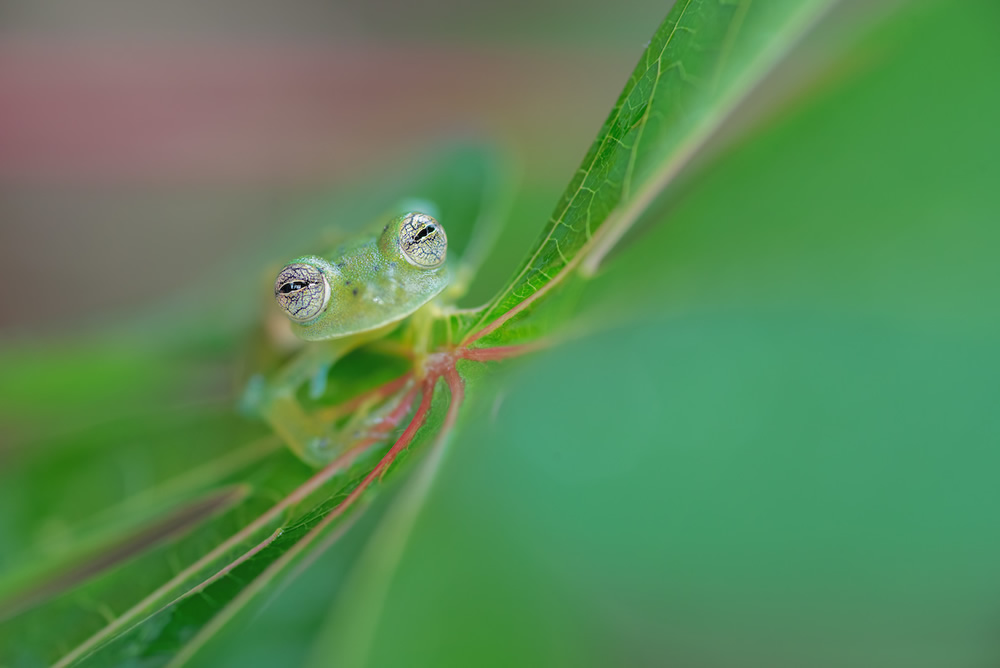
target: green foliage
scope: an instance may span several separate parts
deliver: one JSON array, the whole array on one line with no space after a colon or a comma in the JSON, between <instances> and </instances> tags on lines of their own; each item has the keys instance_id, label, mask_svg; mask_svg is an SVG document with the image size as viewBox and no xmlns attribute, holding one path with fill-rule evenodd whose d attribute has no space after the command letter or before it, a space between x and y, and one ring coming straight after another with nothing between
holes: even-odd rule
<instances>
[{"instance_id":1,"label":"green foliage","mask_svg":"<svg viewBox=\"0 0 1000 668\"><path fill-rule=\"evenodd\" d=\"M468 400L445 452L424 430L411 452L354 512L336 521L328 513L374 463L376 452L263 523L251 524L312 474L226 403L153 411L129 369L183 391L183 367L149 358L137 368L101 353L116 373L82 405L93 366L70 354L61 366L67 389L50 397L52 411L121 407L115 417L56 434L42 431L30 450L14 449L0 474L0 665L45 665L68 655L85 665L163 665L180 657L196 665L780 665L989 665L995 661L993 625L999 581L996 575L1000 419L993 405L1000 373L996 211L1000 89L988 86L998 54L988 4L914 3L869 25L849 11L820 22L800 50L791 49L826 9L825 3L679 1L659 31L528 259L483 310L457 321L467 332L539 299L483 342L514 343L545 336L562 342L530 356L487 366L463 362ZM741 129L679 183L673 177L723 129ZM0 384L4 415L19 411L16 384ZM556 330L547 314L568 304L576 315ZM257 544L261 548L216 580L197 586ZM430 424L441 425L446 390L439 386ZM645 224L611 255L605 253L637 220ZM208 561L204 557L248 525L253 529ZM800 67L766 77L790 53ZM39 385L29 408L41 411L47 396ZM474 206L455 188L453 207ZM573 288L544 293L552 280Z\"/></svg>"},{"instance_id":2,"label":"green foliage","mask_svg":"<svg viewBox=\"0 0 1000 668\"><path fill-rule=\"evenodd\" d=\"M479 313L465 318L466 331L472 333L551 288L580 263L597 263L665 186L717 130L726 119L833 2L829 0L780 0L750 9L750 4L704 0L679 0L654 35L617 102L554 211L541 236L515 276Z\"/></svg>"}]
</instances>

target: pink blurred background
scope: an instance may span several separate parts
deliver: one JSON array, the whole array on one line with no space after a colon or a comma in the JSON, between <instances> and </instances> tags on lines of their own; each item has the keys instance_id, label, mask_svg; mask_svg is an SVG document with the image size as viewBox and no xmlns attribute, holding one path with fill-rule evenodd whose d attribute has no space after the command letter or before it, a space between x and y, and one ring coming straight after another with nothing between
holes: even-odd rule
<instances>
[{"instance_id":1,"label":"pink blurred background","mask_svg":"<svg viewBox=\"0 0 1000 668\"><path fill-rule=\"evenodd\" d=\"M501 3L460 3L454 0L319 3L313 0L137 3L126 0L98 0L85 3L15 0L0 8L0 285L0 335L28 336L52 332L68 323L112 317L198 280L199 269L228 250L235 236L264 243L298 200L340 183L376 178L379 166L452 136L473 134L488 137L510 148L526 168L525 180L550 185L555 196L570 176L666 7L654 2L613 3L542 0Z\"/></svg>"}]
</instances>

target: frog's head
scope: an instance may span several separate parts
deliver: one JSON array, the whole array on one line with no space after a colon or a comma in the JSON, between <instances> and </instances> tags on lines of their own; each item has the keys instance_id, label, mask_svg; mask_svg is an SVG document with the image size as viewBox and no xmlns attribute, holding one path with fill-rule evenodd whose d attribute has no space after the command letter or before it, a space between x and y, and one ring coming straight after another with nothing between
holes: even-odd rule
<instances>
[{"instance_id":1,"label":"frog's head","mask_svg":"<svg viewBox=\"0 0 1000 668\"><path fill-rule=\"evenodd\" d=\"M276 279L274 289L275 298L279 306L290 319L296 322L307 322L319 316L329 304L331 291L329 282L323 272L315 264L304 262L295 262L285 266L279 273Z\"/></svg>"},{"instance_id":2,"label":"frog's head","mask_svg":"<svg viewBox=\"0 0 1000 668\"><path fill-rule=\"evenodd\" d=\"M301 256L282 268L274 282L274 294L277 304L292 323L293 333L306 340L317 340L341 337L376 329L404 318L439 294L449 284L450 274L445 263L448 243L444 228L431 215L411 211L393 219L383 226L380 233L339 247L332 257Z\"/></svg>"}]
</instances>

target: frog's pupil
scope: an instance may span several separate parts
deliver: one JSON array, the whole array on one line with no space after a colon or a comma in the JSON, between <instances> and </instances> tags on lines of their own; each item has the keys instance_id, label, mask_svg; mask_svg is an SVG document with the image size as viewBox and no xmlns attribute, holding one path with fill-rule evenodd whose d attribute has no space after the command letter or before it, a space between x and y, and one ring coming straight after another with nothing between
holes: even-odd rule
<instances>
[{"instance_id":1,"label":"frog's pupil","mask_svg":"<svg viewBox=\"0 0 1000 668\"><path fill-rule=\"evenodd\" d=\"M435 227L432 225L427 225L417 233L414 237L415 242L419 241L435 231Z\"/></svg>"},{"instance_id":2,"label":"frog's pupil","mask_svg":"<svg viewBox=\"0 0 1000 668\"><path fill-rule=\"evenodd\" d=\"M303 289L307 287L307 283L303 281L299 281L291 281L284 284L279 288L279 292L286 294Z\"/></svg>"}]
</instances>

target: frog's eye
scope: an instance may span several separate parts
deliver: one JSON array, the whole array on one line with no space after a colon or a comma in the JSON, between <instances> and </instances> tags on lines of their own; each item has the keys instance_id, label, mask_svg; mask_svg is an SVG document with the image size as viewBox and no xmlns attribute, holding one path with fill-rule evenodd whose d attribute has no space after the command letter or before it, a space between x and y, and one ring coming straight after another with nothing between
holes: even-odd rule
<instances>
[{"instance_id":1,"label":"frog's eye","mask_svg":"<svg viewBox=\"0 0 1000 668\"><path fill-rule=\"evenodd\" d=\"M279 273L275 282L274 291L276 301L288 317L297 322L312 320L320 314L328 304L330 296L330 286L322 272L312 265L304 263L294 263L285 266Z\"/></svg>"},{"instance_id":2,"label":"frog's eye","mask_svg":"<svg viewBox=\"0 0 1000 668\"><path fill-rule=\"evenodd\" d=\"M444 264L447 248L447 239L444 229L437 220L427 214L419 213L411 213L404 216L400 226L399 245L404 257L410 264L422 268L434 268Z\"/></svg>"}]
</instances>

